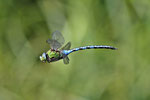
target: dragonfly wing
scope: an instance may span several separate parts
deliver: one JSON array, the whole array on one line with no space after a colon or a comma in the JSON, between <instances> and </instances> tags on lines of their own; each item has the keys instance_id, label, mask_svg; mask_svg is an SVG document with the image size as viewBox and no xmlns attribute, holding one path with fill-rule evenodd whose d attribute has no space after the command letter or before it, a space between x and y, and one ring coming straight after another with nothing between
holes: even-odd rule
<instances>
[{"instance_id":1,"label":"dragonfly wing","mask_svg":"<svg viewBox=\"0 0 150 100\"><path fill-rule=\"evenodd\" d=\"M69 42L61 49L64 50L69 50L71 46L71 42Z\"/></svg>"},{"instance_id":2,"label":"dragonfly wing","mask_svg":"<svg viewBox=\"0 0 150 100\"><path fill-rule=\"evenodd\" d=\"M69 59L67 55L63 60L64 64L69 64Z\"/></svg>"},{"instance_id":3,"label":"dragonfly wing","mask_svg":"<svg viewBox=\"0 0 150 100\"><path fill-rule=\"evenodd\" d=\"M49 39L45 41L49 44L50 44L50 47L55 50L61 47L61 44L56 40Z\"/></svg>"},{"instance_id":4,"label":"dragonfly wing","mask_svg":"<svg viewBox=\"0 0 150 100\"><path fill-rule=\"evenodd\" d=\"M52 39L49 39L46 41L49 45L50 43L51 48L55 50L59 48L63 45L65 41L63 36L62 35L59 31L56 31L52 33Z\"/></svg>"},{"instance_id":5,"label":"dragonfly wing","mask_svg":"<svg viewBox=\"0 0 150 100\"><path fill-rule=\"evenodd\" d=\"M52 39L57 41L58 42L62 45L63 45L65 41L63 35L60 33L62 32L56 31L52 33Z\"/></svg>"}]
</instances>

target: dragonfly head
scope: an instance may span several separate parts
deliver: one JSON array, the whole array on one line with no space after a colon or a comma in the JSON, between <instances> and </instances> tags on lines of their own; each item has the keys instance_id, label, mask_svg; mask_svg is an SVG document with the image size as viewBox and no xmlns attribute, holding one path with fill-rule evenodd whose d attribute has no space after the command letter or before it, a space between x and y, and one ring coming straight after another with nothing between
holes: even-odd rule
<instances>
[{"instance_id":1,"label":"dragonfly head","mask_svg":"<svg viewBox=\"0 0 150 100\"><path fill-rule=\"evenodd\" d=\"M42 62L46 62L46 53L43 53L41 57L40 55L40 59Z\"/></svg>"}]
</instances>

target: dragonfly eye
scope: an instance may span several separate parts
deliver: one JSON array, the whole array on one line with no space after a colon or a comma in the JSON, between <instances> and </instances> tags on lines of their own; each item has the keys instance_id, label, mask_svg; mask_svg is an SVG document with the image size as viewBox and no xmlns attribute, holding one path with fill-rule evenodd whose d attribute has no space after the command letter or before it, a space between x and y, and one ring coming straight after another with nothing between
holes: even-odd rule
<instances>
[{"instance_id":1,"label":"dragonfly eye","mask_svg":"<svg viewBox=\"0 0 150 100\"><path fill-rule=\"evenodd\" d=\"M46 62L46 53L43 53L41 57L40 55L40 59L42 62Z\"/></svg>"},{"instance_id":2,"label":"dragonfly eye","mask_svg":"<svg viewBox=\"0 0 150 100\"><path fill-rule=\"evenodd\" d=\"M43 53L42 55L45 59L46 57L46 53Z\"/></svg>"}]
</instances>

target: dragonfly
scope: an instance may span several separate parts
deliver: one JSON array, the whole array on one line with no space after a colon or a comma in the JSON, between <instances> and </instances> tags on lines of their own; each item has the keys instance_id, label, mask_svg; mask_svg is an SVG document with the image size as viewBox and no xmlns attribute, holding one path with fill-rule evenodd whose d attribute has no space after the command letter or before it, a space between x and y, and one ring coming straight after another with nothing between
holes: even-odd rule
<instances>
[{"instance_id":1,"label":"dragonfly","mask_svg":"<svg viewBox=\"0 0 150 100\"><path fill-rule=\"evenodd\" d=\"M71 49L70 50L71 46L71 42L69 42L64 46L62 48L62 46L65 42L65 40L62 34L60 33L62 32L56 31L52 33L52 39L50 39L46 40L46 44L47 42L50 46L50 49L46 52L45 52L39 57L42 62L47 62L49 63L57 61L63 59L64 64L69 64L69 59L68 55L71 53L75 52L76 51L90 49L109 49L114 50L118 49L112 46L102 45L93 45L80 47Z\"/></svg>"}]
</instances>

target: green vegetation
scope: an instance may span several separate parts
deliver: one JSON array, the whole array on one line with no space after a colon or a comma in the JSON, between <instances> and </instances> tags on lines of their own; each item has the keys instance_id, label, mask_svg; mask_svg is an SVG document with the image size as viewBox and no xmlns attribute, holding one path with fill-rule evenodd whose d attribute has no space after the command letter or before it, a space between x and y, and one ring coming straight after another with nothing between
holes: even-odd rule
<instances>
[{"instance_id":1,"label":"green vegetation","mask_svg":"<svg viewBox=\"0 0 150 100\"><path fill-rule=\"evenodd\" d=\"M150 47L149 49L150 41L150 0L0 0L0 100L150 100ZM46 40L51 37L51 33L56 30L60 30L65 38L66 42L71 41L73 47L71 48L88 45L112 45L119 49L115 51L109 50L87 50L73 53L69 55L70 61L70 65L64 65L62 60L54 63L44 63L40 62L39 57L41 54L49 49L49 45L46 44Z\"/></svg>"}]
</instances>

